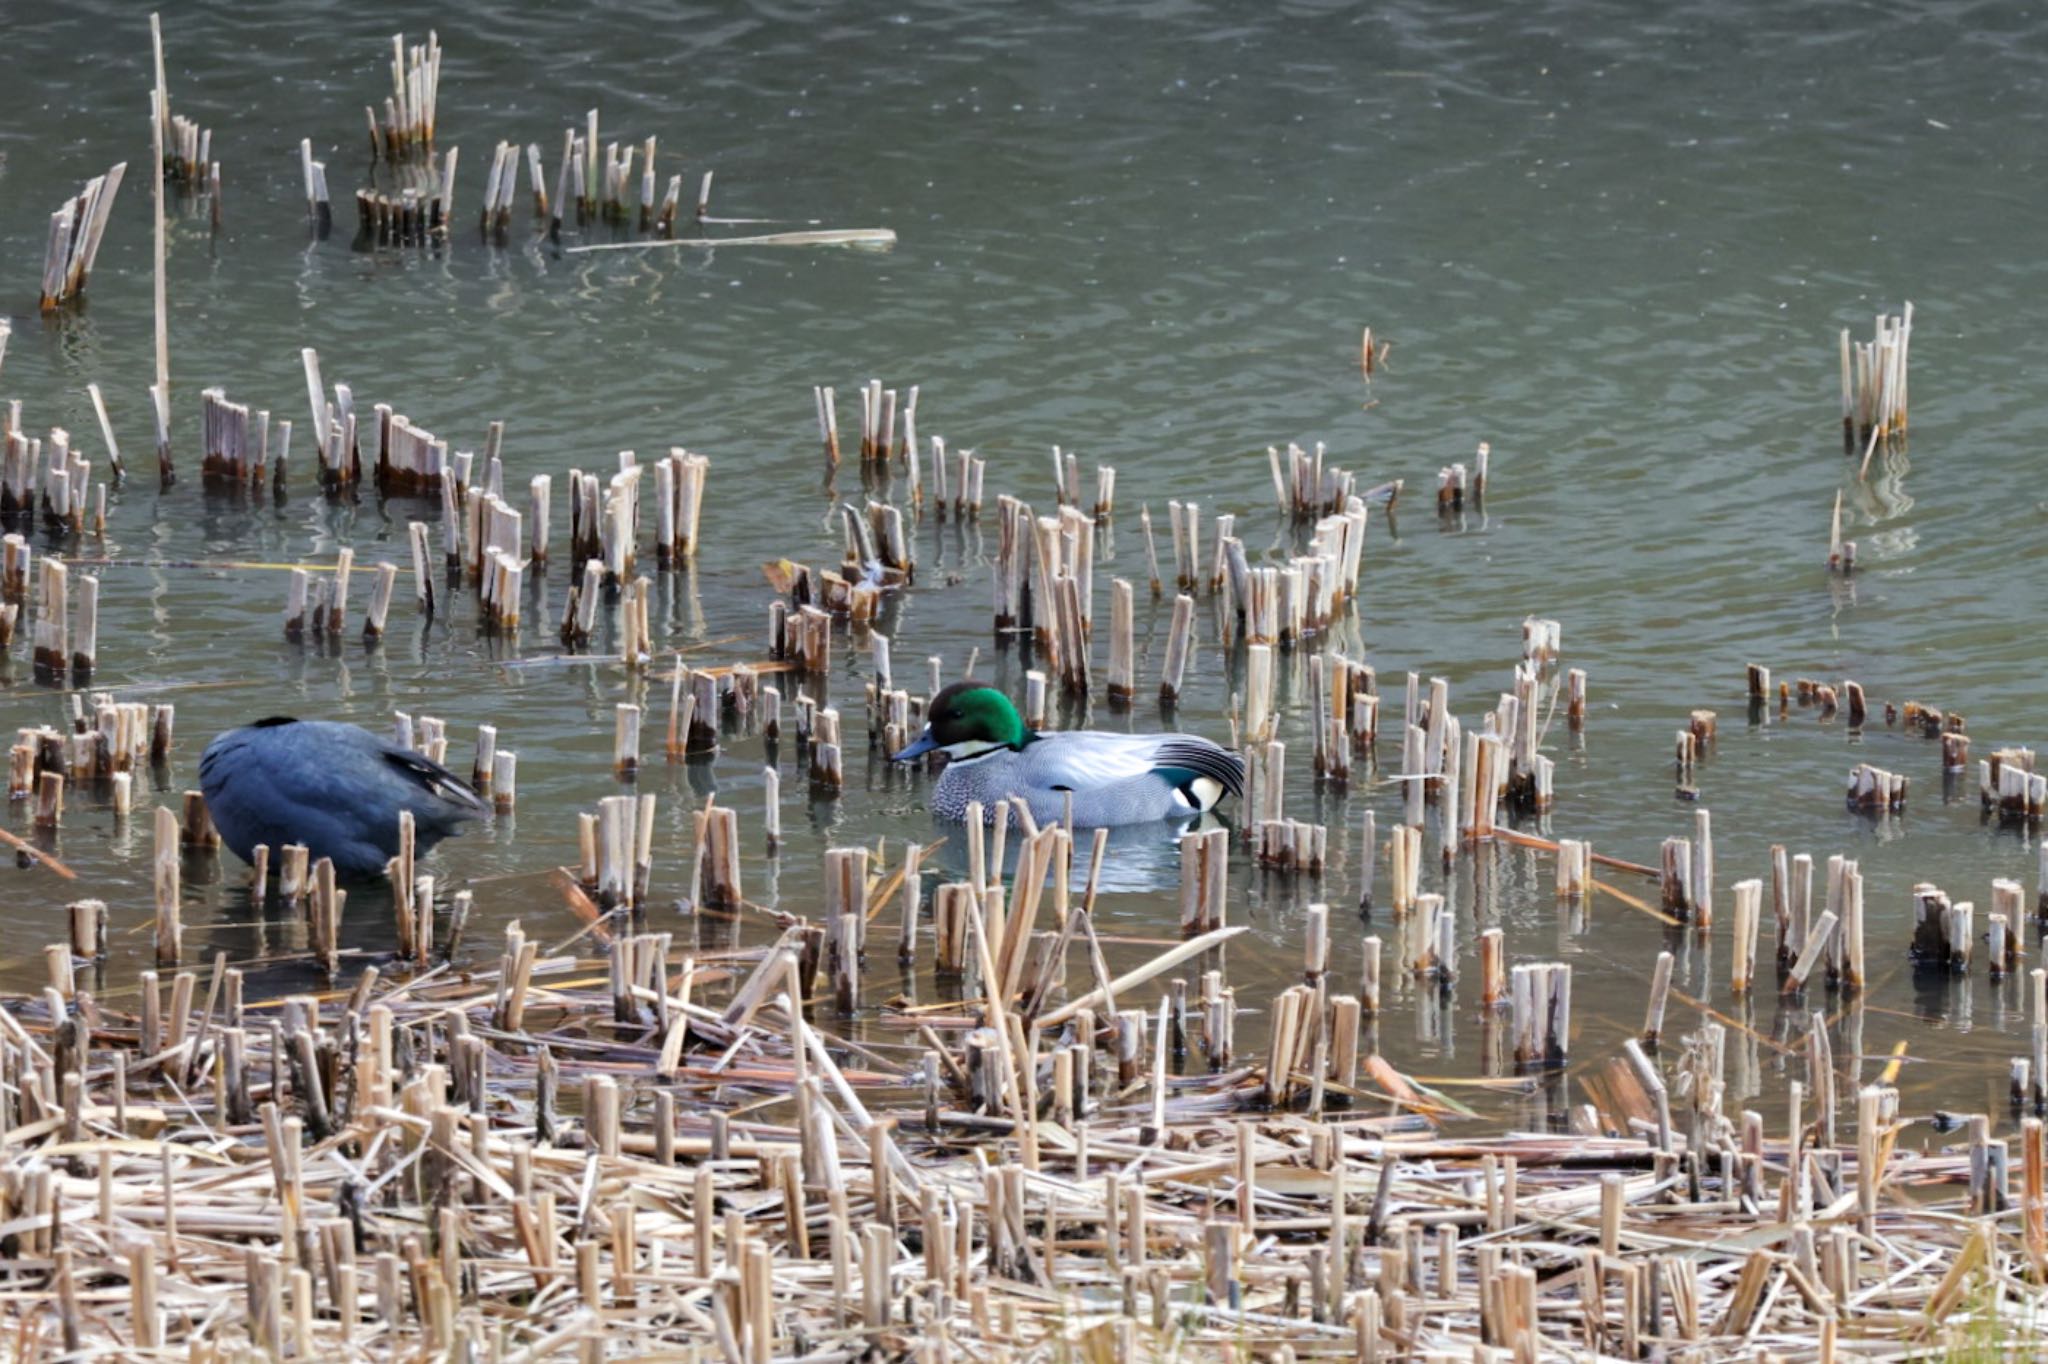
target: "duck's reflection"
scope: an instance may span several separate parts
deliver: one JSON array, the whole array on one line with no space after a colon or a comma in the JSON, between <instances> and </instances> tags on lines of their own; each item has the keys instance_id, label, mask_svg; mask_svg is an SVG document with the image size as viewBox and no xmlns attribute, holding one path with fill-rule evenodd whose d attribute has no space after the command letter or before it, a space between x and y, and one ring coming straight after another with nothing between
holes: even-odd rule
<instances>
[{"instance_id":1,"label":"duck's reflection","mask_svg":"<svg viewBox=\"0 0 2048 1364\"><path fill-rule=\"evenodd\" d=\"M1228 821L1211 812L1190 818L1121 825L1106 829L1099 875L1093 864L1096 830L1076 829L1069 886L1078 899L1094 875L1098 896L1135 894L1177 887L1180 880L1179 840L1184 833L1229 827ZM927 857L925 866L945 880L962 880L968 876L969 835L965 825L934 818L932 843L944 842ZM1025 841L1014 824L1002 840L1002 874L1006 880L1014 877L1019 851ZM992 828L986 834L985 846L992 856L996 835Z\"/></svg>"}]
</instances>

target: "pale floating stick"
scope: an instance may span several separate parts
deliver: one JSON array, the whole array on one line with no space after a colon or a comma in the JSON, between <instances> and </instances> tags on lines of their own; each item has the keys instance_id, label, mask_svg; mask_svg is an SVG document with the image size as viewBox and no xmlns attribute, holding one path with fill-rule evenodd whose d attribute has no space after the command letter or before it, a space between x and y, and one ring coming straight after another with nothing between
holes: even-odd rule
<instances>
[{"instance_id":1,"label":"pale floating stick","mask_svg":"<svg viewBox=\"0 0 2048 1364\"><path fill-rule=\"evenodd\" d=\"M717 238L709 237L660 238L638 241L586 244L565 248L565 254L579 254L604 251L647 250L671 247L696 247L700 248L774 246L841 246L887 249L896 245L897 235L892 229L841 229L837 230L812 230Z\"/></svg>"},{"instance_id":2,"label":"pale floating stick","mask_svg":"<svg viewBox=\"0 0 2048 1364\"><path fill-rule=\"evenodd\" d=\"M1093 1008L1118 994L1123 994L1169 969L1248 930L1244 924L1218 928L1202 934L1164 953L1143 965L1041 1017L1036 1023L1041 1030L1050 1029L1069 1020L1082 1010Z\"/></svg>"}]
</instances>

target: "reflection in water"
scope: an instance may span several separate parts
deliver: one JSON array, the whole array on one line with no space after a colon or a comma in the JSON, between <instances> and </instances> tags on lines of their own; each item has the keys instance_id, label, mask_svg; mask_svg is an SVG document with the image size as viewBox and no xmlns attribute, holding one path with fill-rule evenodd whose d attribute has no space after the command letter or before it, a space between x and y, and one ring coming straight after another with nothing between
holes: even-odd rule
<instances>
[{"instance_id":1,"label":"reflection in water","mask_svg":"<svg viewBox=\"0 0 2048 1364\"><path fill-rule=\"evenodd\" d=\"M1077 897L1093 877L1099 894L1107 897L1170 893L1177 897L1180 880L1179 838L1185 833L1229 826L1213 813L1186 820L1170 820L1108 828L1099 874L1093 865L1094 830L1076 830L1071 884ZM933 840L945 840L926 860L926 869L936 869L949 881L968 877L968 834L964 825L936 819L931 821ZM1004 838L1002 873L1006 881L1013 881L1023 839L1014 829ZM1112 920L1119 911L1112 898L1100 917ZM992 831L987 848L994 847Z\"/></svg>"}]
</instances>

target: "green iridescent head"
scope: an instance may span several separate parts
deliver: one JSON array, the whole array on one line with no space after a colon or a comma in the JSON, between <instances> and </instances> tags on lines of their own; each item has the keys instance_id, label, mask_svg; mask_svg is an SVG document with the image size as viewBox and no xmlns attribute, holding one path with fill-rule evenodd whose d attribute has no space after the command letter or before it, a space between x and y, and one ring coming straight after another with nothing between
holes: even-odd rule
<instances>
[{"instance_id":1,"label":"green iridescent head","mask_svg":"<svg viewBox=\"0 0 2048 1364\"><path fill-rule=\"evenodd\" d=\"M918 740L893 756L897 761L909 760L940 749L957 761L1001 748L1019 750L1035 737L1010 699L1002 692L982 682L967 679L944 688L931 701L924 730Z\"/></svg>"}]
</instances>

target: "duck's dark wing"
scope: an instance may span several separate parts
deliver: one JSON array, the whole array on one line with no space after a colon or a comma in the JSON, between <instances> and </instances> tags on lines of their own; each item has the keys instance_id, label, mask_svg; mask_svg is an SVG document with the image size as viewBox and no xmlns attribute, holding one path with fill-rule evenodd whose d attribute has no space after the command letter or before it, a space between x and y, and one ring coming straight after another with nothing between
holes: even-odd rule
<instances>
[{"instance_id":1,"label":"duck's dark wing","mask_svg":"<svg viewBox=\"0 0 2048 1364\"><path fill-rule=\"evenodd\" d=\"M436 811L431 805L424 811L419 801L408 801L418 818L434 813L450 821L482 815L487 807L466 782L449 770L416 752L388 742L381 745L380 757L388 770L424 797L445 807Z\"/></svg>"}]
</instances>

